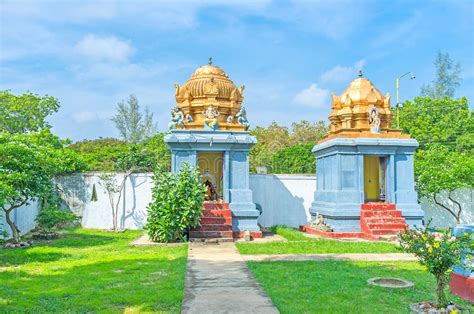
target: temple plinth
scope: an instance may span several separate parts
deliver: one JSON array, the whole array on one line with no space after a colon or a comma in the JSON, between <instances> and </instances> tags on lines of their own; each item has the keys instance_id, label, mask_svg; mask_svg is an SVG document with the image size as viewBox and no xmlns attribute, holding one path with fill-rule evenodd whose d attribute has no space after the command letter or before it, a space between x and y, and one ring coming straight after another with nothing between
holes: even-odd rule
<instances>
[{"instance_id":1,"label":"temple plinth","mask_svg":"<svg viewBox=\"0 0 474 314\"><path fill-rule=\"evenodd\" d=\"M351 82L347 89L340 96L332 95L332 111L329 116L330 124L330 131L327 137L320 141L312 150L316 156L317 163L316 167L317 185L310 211L313 216L323 220L335 232L370 232L372 227L383 229L388 225L381 225L380 221L393 219L393 226L402 230L404 225L422 225L423 213L417 199L417 194L414 189L414 170L413 157L419 142L391 127L392 115L390 108L390 94L383 95L367 78L359 77ZM401 211L401 215L388 212L389 217L382 216L382 212L387 209ZM403 222L394 218L404 218ZM373 213L366 212L373 209Z\"/></svg>"}]
</instances>

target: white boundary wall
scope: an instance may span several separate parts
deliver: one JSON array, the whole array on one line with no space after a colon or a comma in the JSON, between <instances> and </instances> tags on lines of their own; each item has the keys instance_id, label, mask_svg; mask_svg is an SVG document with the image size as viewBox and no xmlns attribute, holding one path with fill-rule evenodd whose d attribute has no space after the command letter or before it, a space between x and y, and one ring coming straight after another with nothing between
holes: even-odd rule
<instances>
[{"instance_id":1,"label":"white boundary wall","mask_svg":"<svg viewBox=\"0 0 474 314\"><path fill-rule=\"evenodd\" d=\"M250 175L250 188L253 192L253 199L262 213L259 219L261 225L267 227L278 224L296 227L305 223L310 219L309 210L316 187L316 176L288 175ZM107 193L100 183L99 173L85 173L57 177L56 180L62 191L66 206L82 218L81 223L83 227L103 229L112 228L112 214ZM119 218L119 227L130 229L142 229L146 222L146 208L151 199L151 190L153 182L149 173L132 175L126 182L125 192L120 205ZM421 203L422 208L425 212L425 222L432 218L432 226L445 228L455 225L455 220L444 210L431 201L423 199ZM39 210L35 202L28 206L24 206L14 211L13 218L23 234L35 227L35 218ZM454 197L464 205L464 213L462 217L462 223L474 223L473 189L463 189L455 192ZM92 200L94 185L98 200ZM123 174L117 174L118 181L123 178ZM441 195L440 199L446 201L446 195ZM5 230L10 231L8 227L4 221ZM5 220L2 214L0 220Z\"/></svg>"}]
</instances>

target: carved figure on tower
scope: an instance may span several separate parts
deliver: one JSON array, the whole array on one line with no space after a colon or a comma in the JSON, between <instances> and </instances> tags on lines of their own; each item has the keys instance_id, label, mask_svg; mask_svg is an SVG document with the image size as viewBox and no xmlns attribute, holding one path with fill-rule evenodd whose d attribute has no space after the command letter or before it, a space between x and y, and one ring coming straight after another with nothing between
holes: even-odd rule
<instances>
[{"instance_id":1,"label":"carved figure on tower","mask_svg":"<svg viewBox=\"0 0 474 314\"><path fill-rule=\"evenodd\" d=\"M246 131L249 127L249 123L247 119L247 115L245 107L242 105L239 111L236 115L237 120L240 125L244 125L246 127Z\"/></svg>"},{"instance_id":2,"label":"carved figure on tower","mask_svg":"<svg viewBox=\"0 0 474 314\"><path fill-rule=\"evenodd\" d=\"M182 128L184 128L184 124L183 119L184 116L182 112L177 105L176 107L172 108L171 113L171 121L170 121L168 126L170 130L172 129L176 129L178 125L179 126Z\"/></svg>"},{"instance_id":3,"label":"carved figure on tower","mask_svg":"<svg viewBox=\"0 0 474 314\"><path fill-rule=\"evenodd\" d=\"M370 128L370 132L373 134L380 134L380 125L381 121L380 118L380 114L379 110L375 107L370 107L368 111L368 119Z\"/></svg>"},{"instance_id":4,"label":"carved figure on tower","mask_svg":"<svg viewBox=\"0 0 474 314\"><path fill-rule=\"evenodd\" d=\"M202 113L205 115L205 119L204 120L205 124L213 130L217 129L218 125L217 121L217 117L221 114L211 105L207 108L207 110Z\"/></svg>"}]
</instances>

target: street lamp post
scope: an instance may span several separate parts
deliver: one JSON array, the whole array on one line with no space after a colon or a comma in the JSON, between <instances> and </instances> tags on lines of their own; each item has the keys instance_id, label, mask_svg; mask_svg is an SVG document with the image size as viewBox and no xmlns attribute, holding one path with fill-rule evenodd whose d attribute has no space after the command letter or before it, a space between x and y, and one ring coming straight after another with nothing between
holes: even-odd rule
<instances>
[{"instance_id":1,"label":"street lamp post","mask_svg":"<svg viewBox=\"0 0 474 314\"><path fill-rule=\"evenodd\" d=\"M400 125L399 110L400 103L399 102L399 83L400 79L408 75L411 75L410 79L415 79L416 77L414 73L412 72L408 72L396 78L396 107L397 123L397 127L398 129Z\"/></svg>"}]
</instances>

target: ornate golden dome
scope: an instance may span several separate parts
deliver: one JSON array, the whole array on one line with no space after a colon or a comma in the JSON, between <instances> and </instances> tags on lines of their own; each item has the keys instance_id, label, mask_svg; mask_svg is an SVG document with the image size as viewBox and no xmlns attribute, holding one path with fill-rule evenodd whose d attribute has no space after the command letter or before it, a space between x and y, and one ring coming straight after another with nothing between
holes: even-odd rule
<instances>
[{"instance_id":1,"label":"ornate golden dome","mask_svg":"<svg viewBox=\"0 0 474 314\"><path fill-rule=\"evenodd\" d=\"M182 112L184 117L184 129L203 129L207 118L206 111L210 106L218 113L214 115L217 123L216 128L223 130L231 130L242 131L248 129L248 123L241 123L245 120L239 119L236 116L241 109L244 87L243 85L239 88L230 80L228 75L219 67L212 65L211 59L209 65L201 66L192 74L189 80L181 86L175 84L176 91L175 96L177 105Z\"/></svg>"},{"instance_id":2,"label":"ornate golden dome","mask_svg":"<svg viewBox=\"0 0 474 314\"><path fill-rule=\"evenodd\" d=\"M327 139L338 137L404 137L399 130L391 128L392 115L390 108L390 94L388 93L384 96L371 82L360 73L358 78L352 81L343 93L339 96L332 94L332 111L329 117L331 123L329 135Z\"/></svg>"}]
</instances>

